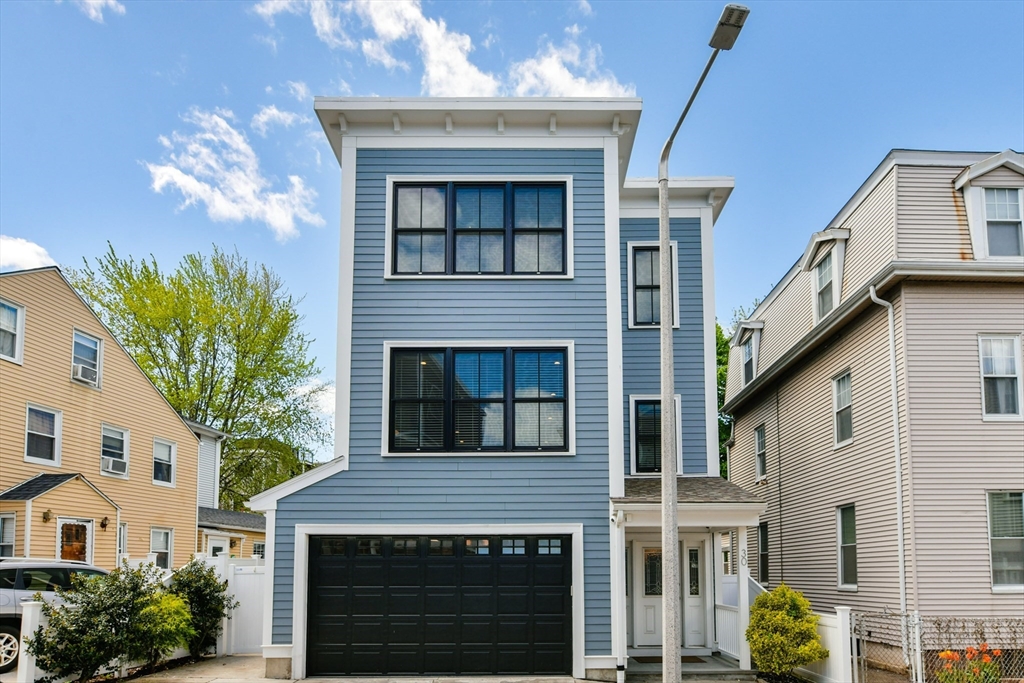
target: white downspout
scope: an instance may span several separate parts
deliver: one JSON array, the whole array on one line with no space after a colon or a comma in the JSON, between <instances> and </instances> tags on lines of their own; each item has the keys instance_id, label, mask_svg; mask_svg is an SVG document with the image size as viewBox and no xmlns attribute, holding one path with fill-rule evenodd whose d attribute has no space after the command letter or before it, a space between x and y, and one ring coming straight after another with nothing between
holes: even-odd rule
<instances>
[{"instance_id":1,"label":"white downspout","mask_svg":"<svg viewBox=\"0 0 1024 683\"><path fill-rule=\"evenodd\" d=\"M898 555L900 610L905 615L907 611L907 586L905 554L902 473L902 460L898 405L898 390L894 308L892 304L878 297L874 284L869 289L870 298L875 303L887 308L888 326L892 417L894 448L894 461L896 490Z\"/></svg>"}]
</instances>

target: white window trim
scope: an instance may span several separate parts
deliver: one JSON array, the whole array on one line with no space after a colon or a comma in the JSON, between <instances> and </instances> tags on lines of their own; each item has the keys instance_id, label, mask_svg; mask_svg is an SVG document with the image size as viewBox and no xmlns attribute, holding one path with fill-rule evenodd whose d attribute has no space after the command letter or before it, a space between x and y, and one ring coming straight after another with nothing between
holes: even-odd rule
<instances>
[{"instance_id":1,"label":"white window trim","mask_svg":"<svg viewBox=\"0 0 1024 683\"><path fill-rule=\"evenodd\" d=\"M1011 492L1016 492L1016 489L998 489L984 491L985 499L985 515L986 533L988 552L988 561L990 569L990 585L992 594L1017 594L1024 593L1024 584L1004 584L996 585L994 582L994 568L992 564L992 532L991 521L990 498L990 493Z\"/></svg>"},{"instance_id":2,"label":"white window trim","mask_svg":"<svg viewBox=\"0 0 1024 683\"><path fill-rule=\"evenodd\" d=\"M837 388L838 380L845 376L850 376L850 397L851 419L851 432L852 430L852 407L853 403L852 386L852 370L846 369L831 378L832 407L833 449L836 450L844 447L853 444L855 439L855 434L845 441L838 442L837 414L839 413Z\"/></svg>"},{"instance_id":3,"label":"white window trim","mask_svg":"<svg viewBox=\"0 0 1024 683\"><path fill-rule=\"evenodd\" d=\"M546 280L573 279L574 267L573 232L573 175L522 175L504 174L492 175L470 174L450 174L430 175L416 174L414 175L387 175L386 177L384 278L388 280ZM394 184L399 183L505 183L510 182L533 183L564 183L566 188L566 240L565 244L566 274L519 275L507 274L478 275L474 274L433 274L429 275L411 274L395 274L393 270L394 265L393 242L393 218Z\"/></svg>"},{"instance_id":4,"label":"white window trim","mask_svg":"<svg viewBox=\"0 0 1024 683\"><path fill-rule=\"evenodd\" d=\"M532 339L504 340L407 340L383 342L383 368L381 454L385 457L468 457L473 458L506 457L574 456L576 452L576 396L574 342L570 340L536 340ZM391 353L394 348L465 348L469 349L488 348L566 348L568 398L566 408L567 412L568 450L535 452L524 451L460 452L391 452L389 446L390 386Z\"/></svg>"},{"instance_id":5,"label":"white window trim","mask_svg":"<svg viewBox=\"0 0 1024 683\"><path fill-rule=\"evenodd\" d=\"M815 260L809 271L811 279L812 301L815 325L836 311L840 304L841 290L843 253L845 249L845 240L837 240L835 245L822 251ZM831 285L833 305L830 311L823 315L819 312L818 303L818 295L817 270L822 261L831 253L832 257L831 269L832 273Z\"/></svg>"},{"instance_id":6,"label":"white window trim","mask_svg":"<svg viewBox=\"0 0 1024 683\"><path fill-rule=\"evenodd\" d=\"M660 330L660 325L634 325L634 249L639 248L660 247L660 241L628 241L627 246L627 329L636 330ZM679 283L678 242L673 240L670 244L673 280L673 328L677 330L680 326L679 301Z\"/></svg>"},{"instance_id":7,"label":"white window trim","mask_svg":"<svg viewBox=\"0 0 1024 683\"><path fill-rule=\"evenodd\" d=\"M12 527L11 555L6 557L17 557L17 512L4 512L0 514L0 520L10 520ZM0 536L0 542L2 542L2 536Z\"/></svg>"},{"instance_id":8,"label":"white window trim","mask_svg":"<svg viewBox=\"0 0 1024 683\"><path fill-rule=\"evenodd\" d=\"M644 478L660 478L662 473L642 473L636 471L636 441L635 408L637 402L661 400L661 395L645 394L630 394L629 399L629 430L630 440L629 459L630 465L629 472L631 477ZM683 473L681 415L681 394L674 394L674 401L676 412L675 426L676 430L677 458L677 472L681 477Z\"/></svg>"},{"instance_id":9,"label":"white window trim","mask_svg":"<svg viewBox=\"0 0 1024 683\"><path fill-rule=\"evenodd\" d=\"M128 547L128 523L124 522L118 522L117 527L117 533L118 533L116 541L117 555L117 560L119 566L120 564L121 560L129 556ZM122 538L124 542L122 548Z\"/></svg>"},{"instance_id":10,"label":"white window trim","mask_svg":"<svg viewBox=\"0 0 1024 683\"><path fill-rule=\"evenodd\" d=\"M152 467L150 472L152 483L155 485L167 488L176 488L177 460L176 456L177 448L177 443L160 437L154 437L152 458L154 465L156 460L156 445L159 444L171 446L171 482L166 482L160 481L155 479Z\"/></svg>"},{"instance_id":11,"label":"white window trim","mask_svg":"<svg viewBox=\"0 0 1024 683\"><path fill-rule=\"evenodd\" d=\"M252 556L259 556L265 559L266 549L266 541L255 541L255 539L252 543ZM261 546L263 550L263 553L258 552L257 546Z\"/></svg>"},{"instance_id":12,"label":"white window trim","mask_svg":"<svg viewBox=\"0 0 1024 683\"><path fill-rule=\"evenodd\" d=\"M26 311L25 306L16 303L8 299L0 297L0 303L13 307L17 310L16 337L15 355L12 357L0 354L0 359L15 363L19 365L23 365L25 319Z\"/></svg>"},{"instance_id":13,"label":"white window trim","mask_svg":"<svg viewBox=\"0 0 1024 683\"><path fill-rule=\"evenodd\" d=\"M128 479L130 474L130 430L108 423L101 423L100 438L100 475L117 479ZM102 447L103 429L105 428L121 432L124 446L124 459L126 466L126 470L124 474L118 474L103 471L102 464Z\"/></svg>"},{"instance_id":14,"label":"white window trim","mask_svg":"<svg viewBox=\"0 0 1024 683\"><path fill-rule=\"evenodd\" d=\"M172 528L155 526L150 526L150 534L149 553L163 552L161 551L154 550L152 541L153 541L152 535L154 531L168 532L168 565L167 570L173 568L174 553L174 529Z\"/></svg>"},{"instance_id":15,"label":"white window trim","mask_svg":"<svg viewBox=\"0 0 1024 683\"><path fill-rule=\"evenodd\" d=\"M1021 335L998 333L984 334L978 334L979 371L981 380L980 403L982 420L986 422L1009 422L1024 421L1024 369L1022 369L1022 356ZM983 339L1013 339L1017 382L1017 404L1018 412L1014 414L988 414L985 407L984 386L985 380L982 344Z\"/></svg>"},{"instance_id":16,"label":"white window trim","mask_svg":"<svg viewBox=\"0 0 1024 683\"><path fill-rule=\"evenodd\" d=\"M764 422L754 429L755 460L755 483L767 480L767 443L766 426ZM764 436L764 451L758 451L757 438L758 429ZM764 454L764 471L760 473L760 460L758 456L762 453Z\"/></svg>"},{"instance_id":17,"label":"white window trim","mask_svg":"<svg viewBox=\"0 0 1024 683\"><path fill-rule=\"evenodd\" d=\"M759 349L761 333L761 329L754 329L746 340L740 345L741 375L741 379L744 387L758 377L758 371ZM748 342L751 346L752 376L748 383L745 377L745 361L743 357L743 349Z\"/></svg>"},{"instance_id":18,"label":"white window trim","mask_svg":"<svg viewBox=\"0 0 1024 683\"><path fill-rule=\"evenodd\" d=\"M24 434L25 438L24 455L24 461L35 464L51 467L61 467L62 425L62 411L60 410L33 403L27 403L25 413L25 427ZM28 411L30 408L50 413L55 415L55 439L54 458L52 461L39 458L30 457L28 454Z\"/></svg>"},{"instance_id":19,"label":"white window trim","mask_svg":"<svg viewBox=\"0 0 1024 683\"><path fill-rule=\"evenodd\" d=\"M1019 262L1024 261L1024 256L990 256L988 252L987 228L988 224L986 204L984 193L985 189L989 189L984 185L975 186L969 183L963 189L963 194L973 248L976 260L988 260L1008 262ZM1024 190L1018 189L1018 201L1022 211L1022 219L1024 219ZM1015 189L1011 188L999 187L991 189Z\"/></svg>"},{"instance_id":20,"label":"white window trim","mask_svg":"<svg viewBox=\"0 0 1024 683\"><path fill-rule=\"evenodd\" d=\"M837 557L837 591L856 592L859 586L855 583L843 583L842 532L842 524L841 511L846 508L854 508L854 513L855 527L856 525L856 505L854 503L837 506L835 510L836 523ZM857 543L852 544L856 550Z\"/></svg>"},{"instance_id":21,"label":"white window trim","mask_svg":"<svg viewBox=\"0 0 1024 683\"><path fill-rule=\"evenodd\" d=\"M95 541L95 529L96 523L95 519L78 517L69 517L59 516L56 518L55 541L55 559L60 561L61 555L61 531L63 524L68 523L76 524L77 523L85 524L87 528L86 564L93 564Z\"/></svg>"},{"instance_id":22,"label":"white window trim","mask_svg":"<svg viewBox=\"0 0 1024 683\"><path fill-rule=\"evenodd\" d=\"M73 329L71 351L71 362L72 382L77 385L84 386L97 390L102 390L104 358L104 347L103 338L76 327ZM97 378L95 384L93 384L73 379L74 363L74 338L75 334L79 334L97 342Z\"/></svg>"}]
</instances>

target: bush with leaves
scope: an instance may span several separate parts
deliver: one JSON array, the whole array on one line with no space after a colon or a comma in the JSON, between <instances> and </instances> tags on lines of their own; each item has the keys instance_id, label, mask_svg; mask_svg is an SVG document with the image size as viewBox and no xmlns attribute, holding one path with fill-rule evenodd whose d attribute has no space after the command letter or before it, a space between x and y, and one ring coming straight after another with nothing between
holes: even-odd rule
<instances>
[{"instance_id":1,"label":"bush with leaves","mask_svg":"<svg viewBox=\"0 0 1024 683\"><path fill-rule=\"evenodd\" d=\"M752 657L759 671L780 675L790 673L796 668L829 657L829 651L822 647L817 629L818 615L811 611L811 603L798 592L781 583L775 590L758 595L751 610L750 623L745 635L750 647Z\"/></svg>"},{"instance_id":2,"label":"bush with leaves","mask_svg":"<svg viewBox=\"0 0 1024 683\"><path fill-rule=\"evenodd\" d=\"M160 581L163 572L150 563L134 569L125 564L106 575L89 577L75 576L70 589L57 589L58 601L43 604L42 613L47 620L26 643L27 650L37 658L37 665L51 675L40 679L45 682L76 676L79 681L88 680L105 668L144 662L152 666L176 647L183 644L190 632L188 616L177 599L166 594Z\"/></svg>"},{"instance_id":3,"label":"bush with leaves","mask_svg":"<svg viewBox=\"0 0 1024 683\"><path fill-rule=\"evenodd\" d=\"M227 582L220 580L214 568L194 560L174 571L170 591L185 601L190 612L193 634L188 643L189 652L194 657L200 657L215 643L222 630L224 617L230 618L229 613L240 604L227 593Z\"/></svg>"}]
</instances>

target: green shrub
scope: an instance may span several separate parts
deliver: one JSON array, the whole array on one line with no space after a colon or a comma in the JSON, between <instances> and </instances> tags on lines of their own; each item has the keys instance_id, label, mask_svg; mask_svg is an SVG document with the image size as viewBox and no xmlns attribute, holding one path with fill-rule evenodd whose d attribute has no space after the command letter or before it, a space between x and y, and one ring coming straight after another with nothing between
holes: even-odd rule
<instances>
[{"instance_id":1,"label":"green shrub","mask_svg":"<svg viewBox=\"0 0 1024 683\"><path fill-rule=\"evenodd\" d=\"M191 624L191 617L187 604L179 596L162 591L154 595L149 604L143 608L139 621L139 628L134 640L137 645L137 653L139 661L144 661L150 671L162 660L169 656L176 648L187 646L195 634Z\"/></svg>"},{"instance_id":2,"label":"green shrub","mask_svg":"<svg viewBox=\"0 0 1024 683\"><path fill-rule=\"evenodd\" d=\"M76 576L69 590L58 589L57 596L62 600L57 604L43 603L42 612L49 622L39 628L26 644L28 651L36 657L38 666L49 673L42 681L51 681L76 676L81 681L90 679L107 666L113 667L144 661L152 665L176 646L184 642L181 614L175 614L173 605L163 599L166 595L160 582L161 571L151 564L134 569L125 564L107 575L88 577Z\"/></svg>"},{"instance_id":3,"label":"green shrub","mask_svg":"<svg viewBox=\"0 0 1024 683\"><path fill-rule=\"evenodd\" d=\"M775 674L787 674L796 668L828 657L829 653L821 644L817 629L818 616L811 611L810 602L799 592L793 590L781 583L775 590L758 595L751 610L750 622L746 635L754 662L760 671Z\"/></svg>"},{"instance_id":4,"label":"green shrub","mask_svg":"<svg viewBox=\"0 0 1024 683\"><path fill-rule=\"evenodd\" d=\"M223 620L239 603L227 594L227 583L219 579L213 567L194 560L174 571L170 591L184 600L190 612L193 633L188 642L189 653L194 657L199 657L215 644L223 625Z\"/></svg>"}]
</instances>

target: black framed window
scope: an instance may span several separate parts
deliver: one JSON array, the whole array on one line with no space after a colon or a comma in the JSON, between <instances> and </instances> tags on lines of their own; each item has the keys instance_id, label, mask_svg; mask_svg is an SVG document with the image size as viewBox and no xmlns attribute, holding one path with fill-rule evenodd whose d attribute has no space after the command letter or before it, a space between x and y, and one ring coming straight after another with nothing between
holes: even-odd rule
<instances>
[{"instance_id":1,"label":"black framed window","mask_svg":"<svg viewBox=\"0 0 1024 683\"><path fill-rule=\"evenodd\" d=\"M634 325L660 325L660 255L658 247L638 247L633 250L633 269Z\"/></svg>"},{"instance_id":2,"label":"black framed window","mask_svg":"<svg viewBox=\"0 0 1024 683\"><path fill-rule=\"evenodd\" d=\"M567 349L501 348L447 348L443 349L393 349L391 355L390 406L390 452L566 451L568 447L567 372Z\"/></svg>"},{"instance_id":3,"label":"black framed window","mask_svg":"<svg viewBox=\"0 0 1024 683\"><path fill-rule=\"evenodd\" d=\"M767 584L769 580L769 553L768 526L768 522L761 522L758 528L758 581L763 585Z\"/></svg>"},{"instance_id":4,"label":"black framed window","mask_svg":"<svg viewBox=\"0 0 1024 683\"><path fill-rule=\"evenodd\" d=\"M635 401L634 430L634 465L636 473L656 473L661 472L661 412L660 401L656 400Z\"/></svg>"},{"instance_id":5,"label":"black framed window","mask_svg":"<svg viewBox=\"0 0 1024 683\"><path fill-rule=\"evenodd\" d=\"M396 184L394 188L394 215L392 228L394 237L393 272L397 275L437 274L482 275L557 275L566 273L567 217L566 187L565 183L450 183Z\"/></svg>"}]
</instances>

